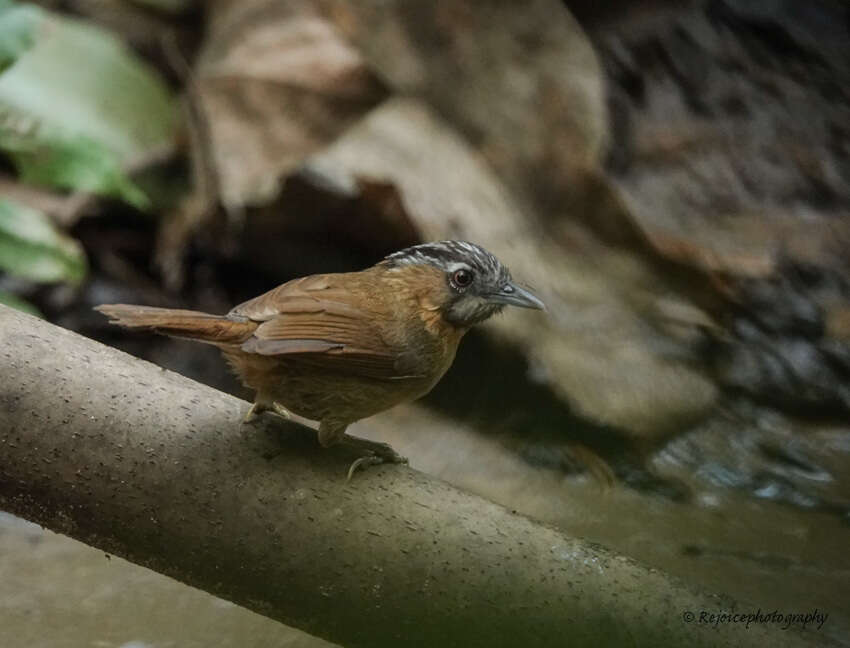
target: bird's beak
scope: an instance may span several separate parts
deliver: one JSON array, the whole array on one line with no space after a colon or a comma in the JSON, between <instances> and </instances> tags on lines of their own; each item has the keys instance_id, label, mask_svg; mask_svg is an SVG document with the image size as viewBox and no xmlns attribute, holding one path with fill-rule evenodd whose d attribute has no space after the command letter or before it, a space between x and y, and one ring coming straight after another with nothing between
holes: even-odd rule
<instances>
[{"instance_id":1,"label":"bird's beak","mask_svg":"<svg viewBox=\"0 0 850 648\"><path fill-rule=\"evenodd\" d=\"M492 303L504 304L539 310L546 310L544 303L536 296L526 289L512 282L508 282L498 292L487 295L487 300Z\"/></svg>"}]
</instances>

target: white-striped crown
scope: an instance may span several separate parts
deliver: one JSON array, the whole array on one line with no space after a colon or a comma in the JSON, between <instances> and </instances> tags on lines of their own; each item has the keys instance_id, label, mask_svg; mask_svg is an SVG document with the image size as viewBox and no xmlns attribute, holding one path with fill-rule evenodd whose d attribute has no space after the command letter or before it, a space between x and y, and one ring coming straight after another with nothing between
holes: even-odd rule
<instances>
[{"instance_id":1,"label":"white-striped crown","mask_svg":"<svg viewBox=\"0 0 850 648\"><path fill-rule=\"evenodd\" d=\"M436 242L426 243L407 248L389 255L381 263L390 267L420 264L429 264L451 273L461 268L469 268L478 275L486 278L486 284L501 285L511 280L510 272L496 257L482 247L466 241L447 240Z\"/></svg>"}]
</instances>

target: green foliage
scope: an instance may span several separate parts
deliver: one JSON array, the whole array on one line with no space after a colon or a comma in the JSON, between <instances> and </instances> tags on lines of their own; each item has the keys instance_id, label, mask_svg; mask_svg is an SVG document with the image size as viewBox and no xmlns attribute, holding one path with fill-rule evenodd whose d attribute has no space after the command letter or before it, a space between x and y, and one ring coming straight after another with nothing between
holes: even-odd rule
<instances>
[{"instance_id":1,"label":"green foliage","mask_svg":"<svg viewBox=\"0 0 850 648\"><path fill-rule=\"evenodd\" d=\"M13 129L3 127L2 115L0 115L0 146L16 166L20 180L28 183L118 197L140 209L148 208L150 201L144 192L126 177L121 169L118 157L102 143L85 135L65 135L43 129L23 135L16 134Z\"/></svg>"},{"instance_id":2,"label":"green foliage","mask_svg":"<svg viewBox=\"0 0 850 648\"><path fill-rule=\"evenodd\" d=\"M36 281L50 282L67 281L77 283L85 276L87 265L84 253L80 245L73 239L59 232L52 223L43 213L10 200L0 199L0 269L12 274Z\"/></svg>"},{"instance_id":3,"label":"green foliage","mask_svg":"<svg viewBox=\"0 0 850 648\"><path fill-rule=\"evenodd\" d=\"M18 5L8 0L0 0L0 72L10 65L26 50L33 44L33 33L41 12L37 8L27 5Z\"/></svg>"},{"instance_id":4,"label":"green foliage","mask_svg":"<svg viewBox=\"0 0 850 648\"><path fill-rule=\"evenodd\" d=\"M142 62L110 33L80 21L63 18L33 6L0 0L0 148L17 168L22 180L42 185L117 197L143 209L149 204L147 197L124 173L123 168L172 142L176 126L176 104L158 74Z\"/></svg>"}]
</instances>

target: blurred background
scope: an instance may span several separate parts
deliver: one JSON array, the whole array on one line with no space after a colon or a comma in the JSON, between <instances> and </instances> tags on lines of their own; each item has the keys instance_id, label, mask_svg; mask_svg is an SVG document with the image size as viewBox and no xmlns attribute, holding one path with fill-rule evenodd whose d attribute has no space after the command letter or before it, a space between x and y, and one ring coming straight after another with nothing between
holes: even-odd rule
<instances>
[{"instance_id":1,"label":"blurred background","mask_svg":"<svg viewBox=\"0 0 850 648\"><path fill-rule=\"evenodd\" d=\"M388 441L424 472L673 574L693 586L734 596L746 610L829 613L821 632L850 646L850 86L850 6L842 0L565 1L234 0L75 0L31 3L0 0L0 301L239 396L248 397L212 348L111 328L92 306L117 301L222 312L290 278L312 273L360 269L409 244L448 238L470 239L495 253L548 304L549 316L513 310L468 335L450 372L427 399L356 424L351 432ZM0 514L0 645L63 647L322 646L323 642L9 515Z\"/></svg>"}]
</instances>

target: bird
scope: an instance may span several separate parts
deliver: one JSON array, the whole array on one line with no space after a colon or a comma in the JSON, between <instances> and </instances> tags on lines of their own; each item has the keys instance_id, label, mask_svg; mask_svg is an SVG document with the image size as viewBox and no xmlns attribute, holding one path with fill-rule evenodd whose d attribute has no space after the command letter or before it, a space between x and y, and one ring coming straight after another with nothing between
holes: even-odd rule
<instances>
[{"instance_id":1,"label":"bird","mask_svg":"<svg viewBox=\"0 0 850 648\"><path fill-rule=\"evenodd\" d=\"M126 304L106 304L95 307L115 324L215 345L244 384L255 392L254 402L243 421L251 422L266 412L289 418L294 414L318 423L318 442L324 447L345 443L365 453L349 468L348 479L361 465L408 462L388 444L345 434L349 424L428 394L450 367L462 338L472 327L500 312L507 305L545 311L544 303L531 291L513 280L509 269L484 247L466 241L447 240L419 244L393 253L362 271L311 275L291 280L230 310L226 315Z\"/></svg>"}]
</instances>

